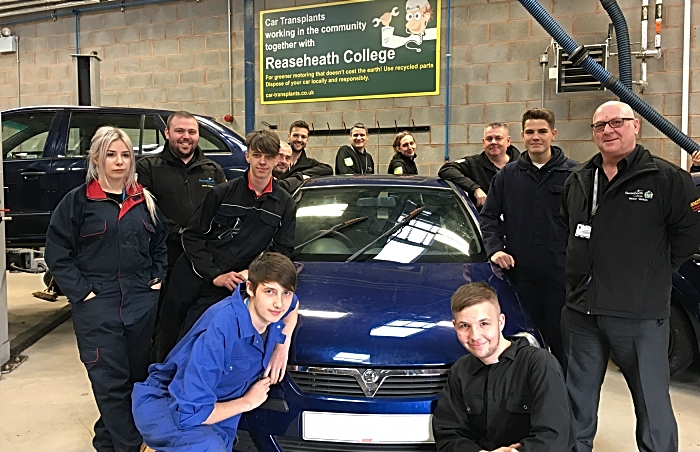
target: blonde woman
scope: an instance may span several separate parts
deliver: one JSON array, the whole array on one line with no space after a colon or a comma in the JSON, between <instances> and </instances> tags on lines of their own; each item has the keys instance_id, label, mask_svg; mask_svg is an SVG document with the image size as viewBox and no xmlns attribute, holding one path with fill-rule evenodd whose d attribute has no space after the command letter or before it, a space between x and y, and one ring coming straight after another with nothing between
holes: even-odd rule
<instances>
[{"instance_id":1,"label":"blonde woman","mask_svg":"<svg viewBox=\"0 0 700 452\"><path fill-rule=\"evenodd\" d=\"M72 317L81 360L86 367L100 415L94 427L93 447L98 451L139 451L143 439L135 427L131 411L131 395L133 384L146 378L150 351L150 342L156 314L161 281L165 276L167 261L166 239L167 227L150 194L137 183L135 173L135 159L132 144L127 134L118 128L106 126L97 130L91 142L86 183L70 191L61 201L52 215L47 235L46 260L54 278L72 306Z\"/></svg>"}]
</instances>

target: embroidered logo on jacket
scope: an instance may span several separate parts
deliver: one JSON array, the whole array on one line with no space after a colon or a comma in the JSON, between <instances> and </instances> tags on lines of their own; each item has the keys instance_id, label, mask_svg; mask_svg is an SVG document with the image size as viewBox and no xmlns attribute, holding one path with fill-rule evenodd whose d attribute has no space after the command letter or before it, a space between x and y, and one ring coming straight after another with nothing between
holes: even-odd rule
<instances>
[{"instance_id":1,"label":"embroidered logo on jacket","mask_svg":"<svg viewBox=\"0 0 700 452\"><path fill-rule=\"evenodd\" d=\"M625 191L625 195L628 196L628 200L633 201L647 202L653 199L654 193L649 190L645 191L640 189L633 191Z\"/></svg>"},{"instance_id":2,"label":"embroidered logo on jacket","mask_svg":"<svg viewBox=\"0 0 700 452\"><path fill-rule=\"evenodd\" d=\"M214 187L215 183L215 180L211 178L207 179L199 179L199 182L203 185L201 186L205 188L209 187L208 188Z\"/></svg>"},{"instance_id":3,"label":"embroidered logo on jacket","mask_svg":"<svg viewBox=\"0 0 700 452\"><path fill-rule=\"evenodd\" d=\"M700 211L700 198L690 203L691 210L694 212L696 212Z\"/></svg>"}]
</instances>

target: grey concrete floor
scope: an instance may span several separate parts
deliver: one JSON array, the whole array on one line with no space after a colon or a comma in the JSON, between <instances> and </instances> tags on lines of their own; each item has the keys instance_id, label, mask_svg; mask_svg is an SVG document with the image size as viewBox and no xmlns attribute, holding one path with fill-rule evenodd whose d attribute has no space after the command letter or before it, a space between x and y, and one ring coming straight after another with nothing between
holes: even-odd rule
<instances>
[{"instance_id":1,"label":"grey concrete floor","mask_svg":"<svg viewBox=\"0 0 700 452\"><path fill-rule=\"evenodd\" d=\"M67 321L24 352L29 359L9 374L3 375L0 381L0 426L0 451L35 451L86 452L91 450L92 427L98 414L84 367L80 362L71 322ZM608 371L602 391L598 433L595 444L595 452L624 452L636 450L634 438L634 413L631 399L622 375L612 367ZM681 452L700 451L700 364L696 363L691 369L673 379L671 393L674 409L679 426ZM65 305L65 300L53 303L32 298L30 292L43 289L40 278L36 275L8 274L10 334L14 336L53 311Z\"/></svg>"}]
</instances>

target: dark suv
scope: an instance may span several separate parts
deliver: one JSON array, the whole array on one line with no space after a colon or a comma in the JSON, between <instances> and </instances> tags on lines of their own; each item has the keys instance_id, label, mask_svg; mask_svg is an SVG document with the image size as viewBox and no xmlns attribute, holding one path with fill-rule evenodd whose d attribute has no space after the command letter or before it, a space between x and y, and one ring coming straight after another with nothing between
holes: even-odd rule
<instances>
[{"instance_id":1,"label":"dark suv","mask_svg":"<svg viewBox=\"0 0 700 452\"><path fill-rule=\"evenodd\" d=\"M86 160L91 138L99 127L106 125L119 126L131 137L137 157L161 152L165 140L164 136L165 122L171 111L134 108L59 106L47 106L14 109L2 112L2 146L5 194L6 222L6 247L39 247L44 245L46 232L52 211L66 193L83 182L86 174ZM225 169L227 178L233 178L241 174L247 167L245 156L245 142L242 137L210 118L196 116L200 126L200 148Z\"/></svg>"}]
</instances>

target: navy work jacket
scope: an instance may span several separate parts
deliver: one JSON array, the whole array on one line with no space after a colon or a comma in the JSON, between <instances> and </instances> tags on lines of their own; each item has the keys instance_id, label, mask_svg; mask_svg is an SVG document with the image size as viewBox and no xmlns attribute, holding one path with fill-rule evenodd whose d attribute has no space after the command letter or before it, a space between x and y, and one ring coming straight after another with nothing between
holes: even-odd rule
<instances>
[{"instance_id":1,"label":"navy work jacket","mask_svg":"<svg viewBox=\"0 0 700 452\"><path fill-rule=\"evenodd\" d=\"M136 188L125 193L125 199L121 205L107 197L97 181L93 180L70 191L61 201L52 215L47 234L45 257L50 270L61 290L73 304L81 302L92 292L101 296L119 297L122 319L125 324L133 324L152 307L153 297L149 283L153 278L165 278L167 262L166 240L168 232L162 215L158 212L158 222L153 222L146 206L142 187L138 183Z\"/></svg>"},{"instance_id":2,"label":"navy work jacket","mask_svg":"<svg viewBox=\"0 0 700 452\"><path fill-rule=\"evenodd\" d=\"M480 221L486 250L489 257L498 251L504 251L514 257L517 268L537 268L542 265L550 267L553 262L564 272L567 237L566 229L559 217L562 188L573 167L579 163L566 157L560 148L552 146L552 158L540 169L533 165L527 152L523 153L518 160L507 164L496 174L491 183L486 201L480 213Z\"/></svg>"}]
</instances>

